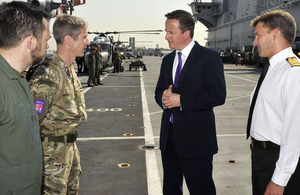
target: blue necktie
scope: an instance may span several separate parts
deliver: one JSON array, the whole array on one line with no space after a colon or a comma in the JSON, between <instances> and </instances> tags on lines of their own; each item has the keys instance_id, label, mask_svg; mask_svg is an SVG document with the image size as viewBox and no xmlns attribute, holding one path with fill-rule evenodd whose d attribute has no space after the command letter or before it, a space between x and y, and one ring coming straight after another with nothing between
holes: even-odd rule
<instances>
[{"instance_id":1,"label":"blue necktie","mask_svg":"<svg viewBox=\"0 0 300 195\"><path fill-rule=\"evenodd\" d=\"M182 61L181 57L182 53L180 52L178 52L178 64L175 75L174 83L174 87L177 88L177 84L181 73L182 67Z\"/></svg>"},{"instance_id":2,"label":"blue necktie","mask_svg":"<svg viewBox=\"0 0 300 195\"><path fill-rule=\"evenodd\" d=\"M181 73L182 67L182 61L181 57L182 53L180 52L178 52L178 64L175 75L174 84L174 88L178 87L177 86L178 81ZM171 123L173 123L173 114L172 112L171 119Z\"/></svg>"}]
</instances>

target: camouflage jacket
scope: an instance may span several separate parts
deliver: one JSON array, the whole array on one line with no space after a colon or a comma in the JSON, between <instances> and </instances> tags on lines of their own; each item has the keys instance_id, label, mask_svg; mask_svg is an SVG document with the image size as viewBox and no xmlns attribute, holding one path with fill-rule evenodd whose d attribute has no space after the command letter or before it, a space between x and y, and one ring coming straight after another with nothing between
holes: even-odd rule
<instances>
[{"instance_id":1,"label":"camouflage jacket","mask_svg":"<svg viewBox=\"0 0 300 195\"><path fill-rule=\"evenodd\" d=\"M37 113L39 118L40 127L42 136L58 136L76 132L76 127L80 125L82 122L87 120L87 115L85 109L85 100L82 91L82 87L73 67L72 65L70 72L64 61L56 54L54 54L51 60L39 66L30 79L30 86L33 96Z\"/></svg>"},{"instance_id":2,"label":"camouflage jacket","mask_svg":"<svg viewBox=\"0 0 300 195\"><path fill-rule=\"evenodd\" d=\"M112 56L112 59L115 60L120 60L121 56L120 52L119 51L115 51Z\"/></svg>"}]
</instances>

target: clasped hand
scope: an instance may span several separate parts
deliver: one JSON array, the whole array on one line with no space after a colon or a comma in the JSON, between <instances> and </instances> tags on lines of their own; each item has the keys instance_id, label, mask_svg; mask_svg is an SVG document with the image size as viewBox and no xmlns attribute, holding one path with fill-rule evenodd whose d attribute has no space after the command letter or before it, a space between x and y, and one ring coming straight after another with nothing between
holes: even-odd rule
<instances>
[{"instance_id":1,"label":"clasped hand","mask_svg":"<svg viewBox=\"0 0 300 195\"><path fill-rule=\"evenodd\" d=\"M166 89L163 93L163 97L162 99L164 106L168 108L168 109L176 107L179 107L180 105L180 94L172 93L172 87L174 86L170 85L168 89Z\"/></svg>"},{"instance_id":2,"label":"clasped hand","mask_svg":"<svg viewBox=\"0 0 300 195\"><path fill-rule=\"evenodd\" d=\"M283 195L284 191L284 187L282 186L277 186L274 182L270 181L268 185L264 194L265 195Z\"/></svg>"}]
</instances>

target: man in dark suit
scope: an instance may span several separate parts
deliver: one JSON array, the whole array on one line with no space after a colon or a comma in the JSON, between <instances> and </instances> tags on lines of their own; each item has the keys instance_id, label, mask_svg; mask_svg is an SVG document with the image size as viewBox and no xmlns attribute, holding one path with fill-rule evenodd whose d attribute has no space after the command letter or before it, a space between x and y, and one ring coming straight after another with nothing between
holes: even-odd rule
<instances>
[{"instance_id":1,"label":"man in dark suit","mask_svg":"<svg viewBox=\"0 0 300 195\"><path fill-rule=\"evenodd\" d=\"M184 175L190 194L201 195L207 195L216 194L215 186L212 177L212 166L213 156L218 150L216 135L215 118L214 119L213 107L224 104L226 95L226 91L223 66L222 62L218 53L203 47L193 40L194 28L195 23L193 18L190 13L182 10L177 10L170 13L166 14L167 19L165 24L166 36L170 48L175 50L163 58L160 73L155 92L155 99L157 103L163 110L160 138L160 146L164 173L163 190L164 194L168 194L173 195L182 194L182 184Z\"/></svg>"}]
</instances>

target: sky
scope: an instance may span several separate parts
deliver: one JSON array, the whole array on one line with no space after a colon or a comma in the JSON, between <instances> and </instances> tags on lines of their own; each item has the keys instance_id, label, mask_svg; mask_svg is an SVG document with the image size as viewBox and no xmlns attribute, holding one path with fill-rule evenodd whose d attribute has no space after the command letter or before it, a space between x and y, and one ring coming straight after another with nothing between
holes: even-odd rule
<instances>
[{"instance_id":1,"label":"sky","mask_svg":"<svg viewBox=\"0 0 300 195\"><path fill-rule=\"evenodd\" d=\"M178 9L186 10L192 14L191 7L188 5L195 0L86 0L85 4L74 7L74 11L72 15L80 17L88 23L88 31L108 32L113 31L125 31L148 30L164 30L158 35L149 35L125 34L113 35L116 42L117 40L129 42L129 37L135 37L136 47L155 48L158 44L160 48L169 48L166 40L165 39L165 21L166 19L165 14ZM196 22L194 40L198 41L201 45L205 45L207 36L206 27L199 22ZM52 38L48 41L50 50L56 50L56 45L54 39ZM52 35L52 28L55 18L50 20L50 31ZM95 35L89 35L88 37L91 42L95 36ZM0 0L0 2L8 2L13 0ZM61 2L61 0L52 0L55 2ZM28 0L21 0L26 1ZM207 1L209 0L202 0Z\"/></svg>"},{"instance_id":2,"label":"sky","mask_svg":"<svg viewBox=\"0 0 300 195\"><path fill-rule=\"evenodd\" d=\"M169 48L166 40L165 39L165 21L166 19L165 14L173 11L177 9L182 9L192 13L190 6L187 5L194 0L86 0L86 4L81 5L74 7L73 15L83 18L88 24L88 31L108 32L109 31L125 31L148 30L164 30L158 35L150 35L124 34L114 35L114 40L129 41L129 37L135 37L136 47L144 46L147 48L155 48L157 44L162 48ZM207 34L206 27L199 22L197 22L195 26L195 33L194 40L198 41L201 45L205 45ZM50 49L56 49L55 42L53 39L49 41ZM91 42L96 35L89 35L89 39ZM51 19L50 24L50 31L53 23L56 19Z\"/></svg>"}]
</instances>

